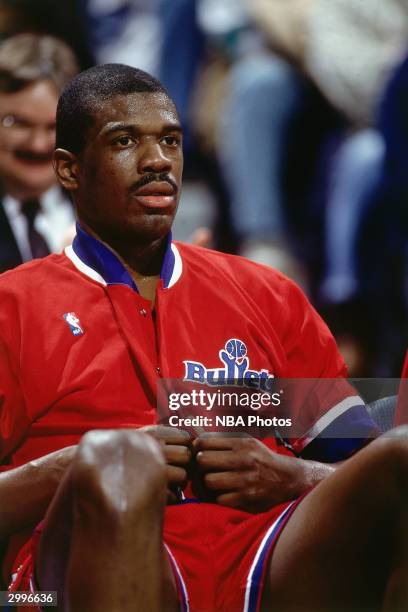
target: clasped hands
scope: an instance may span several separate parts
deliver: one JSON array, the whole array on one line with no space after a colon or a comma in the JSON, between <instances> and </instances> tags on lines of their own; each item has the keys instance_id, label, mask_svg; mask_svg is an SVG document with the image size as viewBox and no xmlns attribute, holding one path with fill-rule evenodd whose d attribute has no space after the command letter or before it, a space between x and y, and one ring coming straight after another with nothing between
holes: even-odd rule
<instances>
[{"instance_id":1,"label":"clasped hands","mask_svg":"<svg viewBox=\"0 0 408 612\"><path fill-rule=\"evenodd\" d=\"M188 432L171 427L161 426L148 426L140 430L153 436L162 446L168 469L168 503L174 503L178 500L175 492L178 487L184 487L190 479L194 494L203 501L208 501L254 513L263 512L275 505L294 499L312 485L308 468L308 462L294 457L281 455L272 451L259 440L250 436L235 437L216 433L207 433L192 440Z\"/></svg>"}]
</instances>

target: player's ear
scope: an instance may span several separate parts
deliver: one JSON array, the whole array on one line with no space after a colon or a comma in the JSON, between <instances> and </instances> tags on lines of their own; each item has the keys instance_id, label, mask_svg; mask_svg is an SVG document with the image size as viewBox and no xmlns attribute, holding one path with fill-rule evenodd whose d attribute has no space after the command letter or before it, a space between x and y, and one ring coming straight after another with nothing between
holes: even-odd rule
<instances>
[{"instance_id":1,"label":"player's ear","mask_svg":"<svg viewBox=\"0 0 408 612\"><path fill-rule=\"evenodd\" d=\"M78 160L76 155L69 151L64 149L59 148L54 151L53 158L53 164L54 170L59 181L64 188L69 191L75 191L78 187Z\"/></svg>"}]
</instances>

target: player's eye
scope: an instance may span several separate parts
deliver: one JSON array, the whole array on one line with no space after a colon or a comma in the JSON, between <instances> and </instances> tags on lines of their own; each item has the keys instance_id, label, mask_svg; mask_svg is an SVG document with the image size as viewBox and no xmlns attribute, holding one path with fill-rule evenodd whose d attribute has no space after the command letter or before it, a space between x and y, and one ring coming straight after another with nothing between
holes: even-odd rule
<instances>
[{"instance_id":1,"label":"player's eye","mask_svg":"<svg viewBox=\"0 0 408 612\"><path fill-rule=\"evenodd\" d=\"M162 142L168 146L172 146L175 147L179 145L180 143L180 137L179 137L175 135L167 135L162 138Z\"/></svg>"},{"instance_id":2,"label":"player's eye","mask_svg":"<svg viewBox=\"0 0 408 612\"><path fill-rule=\"evenodd\" d=\"M121 147L125 147L129 146L135 142L135 140L133 137L126 135L124 135L115 140L115 144Z\"/></svg>"}]
</instances>

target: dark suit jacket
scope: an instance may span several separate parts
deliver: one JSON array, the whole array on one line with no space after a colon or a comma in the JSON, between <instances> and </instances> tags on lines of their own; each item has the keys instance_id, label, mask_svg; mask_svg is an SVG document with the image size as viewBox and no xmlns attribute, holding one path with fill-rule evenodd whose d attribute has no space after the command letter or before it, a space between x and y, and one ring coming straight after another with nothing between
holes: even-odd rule
<instances>
[{"instance_id":1,"label":"dark suit jacket","mask_svg":"<svg viewBox=\"0 0 408 612\"><path fill-rule=\"evenodd\" d=\"M7 216L3 207L2 201L0 201L0 273L17 266L23 263L14 235Z\"/></svg>"}]
</instances>

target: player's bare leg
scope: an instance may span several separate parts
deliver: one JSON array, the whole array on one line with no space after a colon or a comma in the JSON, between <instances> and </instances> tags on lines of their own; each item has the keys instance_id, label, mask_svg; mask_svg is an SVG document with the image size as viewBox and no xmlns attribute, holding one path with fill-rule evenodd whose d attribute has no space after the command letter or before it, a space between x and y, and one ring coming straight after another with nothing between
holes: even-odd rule
<instances>
[{"instance_id":1,"label":"player's bare leg","mask_svg":"<svg viewBox=\"0 0 408 612\"><path fill-rule=\"evenodd\" d=\"M269 568L269 580L263 596L263 610L301 612L375 612L380 609L389 612L402 612L408 610L408 426L394 431L392 437L384 437L372 443L314 489L299 505L278 540Z\"/></svg>"},{"instance_id":2,"label":"player's bare leg","mask_svg":"<svg viewBox=\"0 0 408 612\"><path fill-rule=\"evenodd\" d=\"M48 512L36 561L36 576L40 590L58 590L59 609L80 612L123 612L138 610L153 612L178 609L176 589L168 559L162 545L162 525L166 494L166 467L159 445L149 436L132 431L97 431L86 434L80 444L74 460Z\"/></svg>"}]
</instances>

